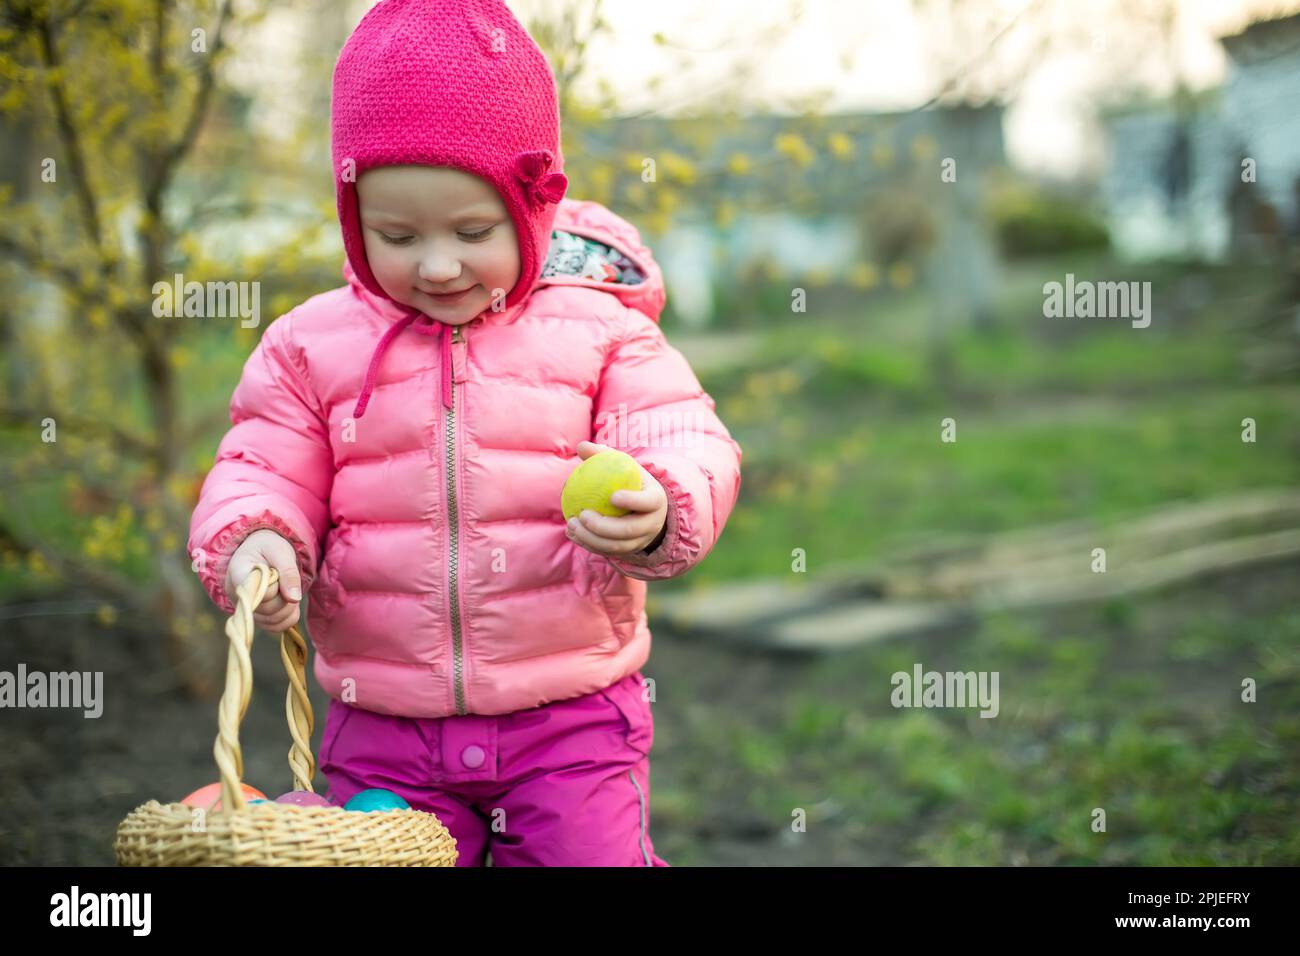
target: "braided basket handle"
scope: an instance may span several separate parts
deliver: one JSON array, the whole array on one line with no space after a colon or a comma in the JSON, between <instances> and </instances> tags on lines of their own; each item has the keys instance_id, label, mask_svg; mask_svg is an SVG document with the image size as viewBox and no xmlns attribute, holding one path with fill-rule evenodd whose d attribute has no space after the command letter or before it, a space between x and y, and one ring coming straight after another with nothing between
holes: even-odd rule
<instances>
[{"instance_id":1,"label":"braided basket handle","mask_svg":"<svg viewBox=\"0 0 1300 956\"><path fill-rule=\"evenodd\" d=\"M266 593L278 579L278 571L260 562L237 588L234 612L227 622L226 633L230 642L225 688L220 702L218 718L219 729L213 750L220 777L223 809L227 812L242 810L246 805L240 784L244 768L237 734L252 694L252 672L250 650L254 635L253 609L259 606ZM281 656L289 681L286 703L286 716L293 743L287 756L294 780L294 789L311 792L315 763L310 744L313 716L306 688L305 671L308 645L295 625L281 633Z\"/></svg>"}]
</instances>

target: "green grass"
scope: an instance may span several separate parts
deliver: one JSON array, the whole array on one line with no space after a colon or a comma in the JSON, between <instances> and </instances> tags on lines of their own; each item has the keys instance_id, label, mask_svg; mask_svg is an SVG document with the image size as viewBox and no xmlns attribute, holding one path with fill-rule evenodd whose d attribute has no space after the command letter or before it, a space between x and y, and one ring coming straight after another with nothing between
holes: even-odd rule
<instances>
[{"instance_id":1,"label":"green grass","mask_svg":"<svg viewBox=\"0 0 1300 956\"><path fill-rule=\"evenodd\" d=\"M1144 657L1158 658L1172 634L1168 607L1131 626L1115 626L1113 612L1099 608L1073 616L1075 630L1060 635L1045 618L989 617L971 636L870 647L811 666L770 724L757 727L749 717L717 718L712 734L691 738L701 766L738 765L744 778L727 784L749 795L749 810L781 827L794 807L816 807L832 796L839 809L835 825L872 852L875 862L974 865L1002 864L1211 865L1293 864L1300 860L1300 836L1289 808L1300 784L1300 613L1290 609L1242 619L1215 611L1212 597L1198 607L1201 642L1184 646L1180 666L1133 670ZM996 718L979 718L974 711L892 708L890 675L919 661L929 670L998 670L1001 711ZM1257 677L1262 693L1257 704L1240 701L1240 677ZM1097 807L1105 811L1105 833L1091 829ZM809 810L808 827L832 825Z\"/></svg>"},{"instance_id":2,"label":"green grass","mask_svg":"<svg viewBox=\"0 0 1300 956\"><path fill-rule=\"evenodd\" d=\"M958 362L965 381L996 385L1001 394L1013 394L1019 390L1144 391L1205 381L1227 381L1239 372L1238 359L1227 336L1206 333L1182 336L1143 335L1138 330L1104 327L1045 357L1026 347L1023 340L1004 330L970 339L960 347Z\"/></svg>"}]
</instances>

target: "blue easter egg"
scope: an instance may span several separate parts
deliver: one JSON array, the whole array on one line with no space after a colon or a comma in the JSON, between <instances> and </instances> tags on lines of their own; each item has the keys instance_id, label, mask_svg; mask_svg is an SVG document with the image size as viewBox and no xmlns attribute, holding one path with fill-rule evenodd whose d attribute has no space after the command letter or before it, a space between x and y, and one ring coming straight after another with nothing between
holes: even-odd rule
<instances>
[{"instance_id":1,"label":"blue easter egg","mask_svg":"<svg viewBox=\"0 0 1300 956\"><path fill-rule=\"evenodd\" d=\"M389 790L378 788L372 788L361 791L352 797L344 806L344 810L361 812L388 811L398 809L410 809L410 805L403 798Z\"/></svg>"}]
</instances>

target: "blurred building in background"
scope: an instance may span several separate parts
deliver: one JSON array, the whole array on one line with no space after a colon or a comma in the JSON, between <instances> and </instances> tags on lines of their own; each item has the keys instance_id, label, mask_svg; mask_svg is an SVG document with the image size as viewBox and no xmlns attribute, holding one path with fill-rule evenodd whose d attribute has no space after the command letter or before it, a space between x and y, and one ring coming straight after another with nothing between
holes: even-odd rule
<instances>
[{"instance_id":1,"label":"blurred building in background","mask_svg":"<svg viewBox=\"0 0 1300 956\"><path fill-rule=\"evenodd\" d=\"M1299 15L1257 23L1221 41L1229 58L1228 78L1220 88L1196 95L1185 94L1164 102L1110 111L1105 115L1111 158L1102 183L1112 241L1119 254L1137 258L1165 255L1201 256L1213 260L1264 251L1300 233L1300 47Z\"/></svg>"},{"instance_id":2,"label":"blurred building in background","mask_svg":"<svg viewBox=\"0 0 1300 956\"><path fill-rule=\"evenodd\" d=\"M994 266L978 205L990 175L1005 165L1001 106L954 107L892 113L861 113L800 117L773 115L697 119L617 118L584 133L584 148L621 168L625 155L654 159L657 180L674 177L673 156L700 154L690 143L701 137L709 142L707 159L690 168L691 205L674 213L673 226L651 242L664 271L675 313L688 325L705 326L724 304L727 289L750 278L803 278L865 290L890 283L907 285L927 273L931 255L943 257L955 308L979 309L990 295ZM612 202L615 209L645 206L645 182L637 175L618 176ZM941 179L946 159L954 160L952 182Z\"/></svg>"}]
</instances>

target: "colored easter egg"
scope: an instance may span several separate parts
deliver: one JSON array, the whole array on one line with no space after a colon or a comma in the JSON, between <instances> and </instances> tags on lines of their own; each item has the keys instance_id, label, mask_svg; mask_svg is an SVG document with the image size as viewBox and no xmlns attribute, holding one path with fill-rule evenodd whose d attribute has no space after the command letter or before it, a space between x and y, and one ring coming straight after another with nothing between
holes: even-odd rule
<instances>
[{"instance_id":1,"label":"colored easter egg","mask_svg":"<svg viewBox=\"0 0 1300 956\"><path fill-rule=\"evenodd\" d=\"M642 487L641 469L636 459L621 451L611 449L594 454L579 465L568 477L562 489L561 510L566 521L589 509L608 516L621 516L627 514L626 510L611 503L611 495L618 490L640 491Z\"/></svg>"},{"instance_id":2,"label":"colored easter egg","mask_svg":"<svg viewBox=\"0 0 1300 956\"><path fill-rule=\"evenodd\" d=\"M370 812L379 811L388 811L396 809L410 809L410 805L401 797L391 791L380 788L372 788L358 792L345 804L344 809L350 811Z\"/></svg>"},{"instance_id":3,"label":"colored easter egg","mask_svg":"<svg viewBox=\"0 0 1300 956\"><path fill-rule=\"evenodd\" d=\"M276 798L275 803L302 806L320 806L327 807L332 806L327 799L319 794L303 790L293 790Z\"/></svg>"},{"instance_id":4,"label":"colored easter egg","mask_svg":"<svg viewBox=\"0 0 1300 956\"><path fill-rule=\"evenodd\" d=\"M211 811L218 811L223 808L220 800L221 792L221 783L213 783L200 788L184 798L180 802L188 806L205 808ZM246 801L257 799L267 799L265 794L245 783L241 783L241 790Z\"/></svg>"}]
</instances>

